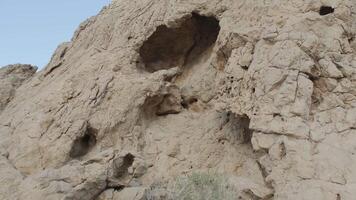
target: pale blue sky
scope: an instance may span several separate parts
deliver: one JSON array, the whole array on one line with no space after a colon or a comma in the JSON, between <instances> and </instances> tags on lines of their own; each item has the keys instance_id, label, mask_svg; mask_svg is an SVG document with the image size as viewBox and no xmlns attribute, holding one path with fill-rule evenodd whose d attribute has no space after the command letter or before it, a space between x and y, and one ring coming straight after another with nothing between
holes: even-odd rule
<instances>
[{"instance_id":1,"label":"pale blue sky","mask_svg":"<svg viewBox=\"0 0 356 200\"><path fill-rule=\"evenodd\" d=\"M9 64L19 63L36 65L41 68L45 66L49 61L52 54L58 45L62 42L70 40L75 30L81 22L89 17L97 14L103 6L109 4L112 0L0 0L0 67Z\"/></svg>"}]
</instances>

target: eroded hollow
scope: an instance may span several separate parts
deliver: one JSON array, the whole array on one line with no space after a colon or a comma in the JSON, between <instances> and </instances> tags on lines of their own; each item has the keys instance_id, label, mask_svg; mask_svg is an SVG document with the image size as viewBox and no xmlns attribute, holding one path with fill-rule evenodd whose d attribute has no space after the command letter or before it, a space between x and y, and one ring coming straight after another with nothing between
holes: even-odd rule
<instances>
[{"instance_id":1,"label":"eroded hollow","mask_svg":"<svg viewBox=\"0 0 356 200\"><path fill-rule=\"evenodd\" d=\"M334 12L334 8L330 6L321 6L320 11L319 9L319 14L322 15L326 15L330 14Z\"/></svg>"},{"instance_id":2,"label":"eroded hollow","mask_svg":"<svg viewBox=\"0 0 356 200\"><path fill-rule=\"evenodd\" d=\"M135 156L129 153L124 156L124 157L119 159L116 163L115 169L116 169L115 173L115 177L119 178L124 177L128 174L128 168L132 166L135 159Z\"/></svg>"},{"instance_id":3,"label":"eroded hollow","mask_svg":"<svg viewBox=\"0 0 356 200\"><path fill-rule=\"evenodd\" d=\"M143 114L146 119L153 118L156 116L163 116L172 114L176 114L180 113L183 109L181 102L182 102L181 90L176 86L171 86L166 88L166 94L161 94L146 98L142 108Z\"/></svg>"},{"instance_id":4,"label":"eroded hollow","mask_svg":"<svg viewBox=\"0 0 356 200\"><path fill-rule=\"evenodd\" d=\"M159 26L153 34L143 44L139 51L145 70L149 72L154 72L160 70L183 66L192 61L212 46L213 46L217 39L220 30L219 21L214 17L208 17L193 13L191 17L183 22L178 28L169 28L164 25Z\"/></svg>"},{"instance_id":5,"label":"eroded hollow","mask_svg":"<svg viewBox=\"0 0 356 200\"><path fill-rule=\"evenodd\" d=\"M91 127L87 127L85 132L84 135L74 140L73 145L70 151L70 157L75 158L81 157L87 154L91 149L91 148L95 146L96 142L96 138L97 130Z\"/></svg>"},{"instance_id":6,"label":"eroded hollow","mask_svg":"<svg viewBox=\"0 0 356 200\"><path fill-rule=\"evenodd\" d=\"M228 112L226 117L227 119L225 129L229 130L225 132L229 135L226 135L226 139L233 143L245 144L249 144L251 141L253 131L249 128L250 124L250 120L248 116L246 115L239 115L229 112Z\"/></svg>"}]
</instances>

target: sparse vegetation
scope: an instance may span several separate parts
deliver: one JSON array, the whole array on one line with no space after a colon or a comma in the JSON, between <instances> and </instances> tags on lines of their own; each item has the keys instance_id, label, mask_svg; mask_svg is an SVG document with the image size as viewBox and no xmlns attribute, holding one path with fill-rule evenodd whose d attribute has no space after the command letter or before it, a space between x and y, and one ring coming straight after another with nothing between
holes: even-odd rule
<instances>
[{"instance_id":1,"label":"sparse vegetation","mask_svg":"<svg viewBox=\"0 0 356 200\"><path fill-rule=\"evenodd\" d=\"M147 195L147 200L159 200L163 199L176 200L236 200L238 196L229 182L226 177L222 175L209 173L195 173L185 176L179 177L171 183L167 184L157 184L151 187L151 190L149 191L149 195Z\"/></svg>"}]
</instances>

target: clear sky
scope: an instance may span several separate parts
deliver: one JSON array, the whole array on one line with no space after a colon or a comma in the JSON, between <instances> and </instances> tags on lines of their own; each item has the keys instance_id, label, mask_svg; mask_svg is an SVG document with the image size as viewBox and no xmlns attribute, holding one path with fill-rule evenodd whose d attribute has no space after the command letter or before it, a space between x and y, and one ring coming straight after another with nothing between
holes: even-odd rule
<instances>
[{"instance_id":1,"label":"clear sky","mask_svg":"<svg viewBox=\"0 0 356 200\"><path fill-rule=\"evenodd\" d=\"M19 63L28 64L32 64L42 68L48 63L53 52L60 43L70 40L74 32L80 23L89 17L97 14L103 6L109 4L112 0L0 0L0 67L9 64Z\"/></svg>"}]
</instances>

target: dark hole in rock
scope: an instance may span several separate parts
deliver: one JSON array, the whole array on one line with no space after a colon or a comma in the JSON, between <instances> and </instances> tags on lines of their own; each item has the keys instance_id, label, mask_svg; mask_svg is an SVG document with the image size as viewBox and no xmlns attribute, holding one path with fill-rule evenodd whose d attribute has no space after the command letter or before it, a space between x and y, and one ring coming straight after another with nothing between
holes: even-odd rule
<instances>
[{"instance_id":1,"label":"dark hole in rock","mask_svg":"<svg viewBox=\"0 0 356 200\"><path fill-rule=\"evenodd\" d=\"M127 186L123 184L115 182L111 182L110 180L107 180L107 184L104 190L103 191L103 192L107 190L112 190L116 192L119 192L126 188ZM96 199L95 197L94 199Z\"/></svg>"},{"instance_id":2,"label":"dark hole in rock","mask_svg":"<svg viewBox=\"0 0 356 200\"><path fill-rule=\"evenodd\" d=\"M253 131L249 128L250 122L250 118L246 115L239 115L232 113L229 114L231 115L227 115L226 127L228 131L227 132L229 135L226 136L228 141L232 142L233 143L237 142L241 144L247 144L251 142L252 135Z\"/></svg>"},{"instance_id":3,"label":"dark hole in rock","mask_svg":"<svg viewBox=\"0 0 356 200\"><path fill-rule=\"evenodd\" d=\"M86 131L85 131L84 135L76 139L75 140L72 147L70 151L70 157L75 158L77 158L86 155L90 150L96 143L96 138L97 130L91 127L87 127Z\"/></svg>"},{"instance_id":4,"label":"dark hole in rock","mask_svg":"<svg viewBox=\"0 0 356 200\"><path fill-rule=\"evenodd\" d=\"M243 68L241 69L248 70L248 67L250 66L240 66Z\"/></svg>"},{"instance_id":5,"label":"dark hole in rock","mask_svg":"<svg viewBox=\"0 0 356 200\"><path fill-rule=\"evenodd\" d=\"M336 200L341 200L341 195L339 194L337 194Z\"/></svg>"},{"instance_id":6,"label":"dark hole in rock","mask_svg":"<svg viewBox=\"0 0 356 200\"><path fill-rule=\"evenodd\" d=\"M186 109L188 109L190 105L194 104L194 103L198 102L198 99L193 97L189 98L183 98L183 101L181 103L182 107Z\"/></svg>"},{"instance_id":7,"label":"dark hole in rock","mask_svg":"<svg viewBox=\"0 0 356 200\"><path fill-rule=\"evenodd\" d=\"M281 114L279 113L273 113L273 117L276 118L277 117L281 117Z\"/></svg>"},{"instance_id":8,"label":"dark hole in rock","mask_svg":"<svg viewBox=\"0 0 356 200\"><path fill-rule=\"evenodd\" d=\"M120 177L124 177L128 174L128 170L130 166L132 166L133 163L135 158L133 154L127 153L122 159L122 160L115 161L116 165L116 172L115 177L120 178Z\"/></svg>"},{"instance_id":9,"label":"dark hole in rock","mask_svg":"<svg viewBox=\"0 0 356 200\"><path fill-rule=\"evenodd\" d=\"M167 69L179 66L180 67L185 65L190 62L194 61L200 55L214 45L220 30L219 21L214 17L208 17L193 13L191 17L183 22L178 28L169 28L164 25L159 26L156 30L141 47L139 51L142 60L146 71L153 72L160 70Z\"/></svg>"},{"instance_id":10,"label":"dark hole in rock","mask_svg":"<svg viewBox=\"0 0 356 200\"><path fill-rule=\"evenodd\" d=\"M286 150L285 144L283 143L281 143L280 146L280 155L281 157L285 157L287 153Z\"/></svg>"},{"instance_id":11,"label":"dark hole in rock","mask_svg":"<svg viewBox=\"0 0 356 200\"><path fill-rule=\"evenodd\" d=\"M126 187L124 186L116 186L111 188L115 190L113 191L120 191L124 189Z\"/></svg>"},{"instance_id":12,"label":"dark hole in rock","mask_svg":"<svg viewBox=\"0 0 356 200\"><path fill-rule=\"evenodd\" d=\"M319 11L320 16L321 15L325 15L330 14L334 12L334 8L330 6L321 6L320 10Z\"/></svg>"},{"instance_id":13,"label":"dark hole in rock","mask_svg":"<svg viewBox=\"0 0 356 200\"><path fill-rule=\"evenodd\" d=\"M247 115L241 115L243 116L238 116L240 124L240 125L242 131L240 137L241 141L244 143L250 143L251 141L252 135L252 131L249 127L250 123L250 120Z\"/></svg>"}]
</instances>

